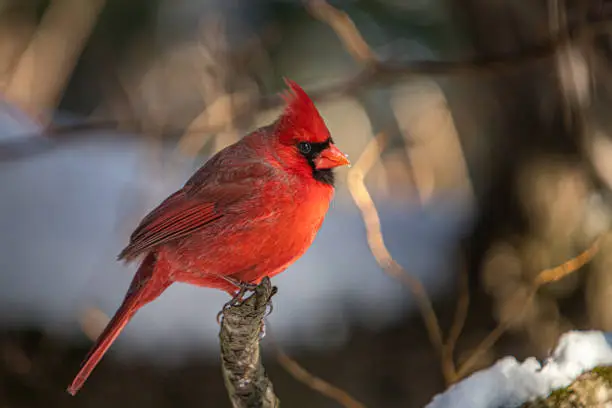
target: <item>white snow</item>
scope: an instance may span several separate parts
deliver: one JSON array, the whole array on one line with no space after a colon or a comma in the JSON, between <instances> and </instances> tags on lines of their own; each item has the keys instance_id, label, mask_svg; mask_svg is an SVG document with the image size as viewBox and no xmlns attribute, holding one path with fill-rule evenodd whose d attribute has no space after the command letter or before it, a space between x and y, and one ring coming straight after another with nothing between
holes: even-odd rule
<instances>
[{"instance_id":1,"label":"white snow","mask_svg":"<svg viewBox=\"0 0 612 408\"><path fill-rule=\"evenodd\" d=\"M568 386L581 374L598 366L612 364L612 334L596 331L572 331L563 335L551 356L542 365L532 356L520 364L514 357L505 357L489 368L477 372L433 398L425 408L511 408L538 397L547 397L553 390Z\"/></svg>"}]
</instances>

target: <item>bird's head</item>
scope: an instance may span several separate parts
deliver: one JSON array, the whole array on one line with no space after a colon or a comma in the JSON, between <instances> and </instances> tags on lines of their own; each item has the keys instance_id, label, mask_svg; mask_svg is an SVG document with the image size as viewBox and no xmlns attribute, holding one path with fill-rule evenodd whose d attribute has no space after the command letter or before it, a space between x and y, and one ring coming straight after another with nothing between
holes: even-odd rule
<instances>
[{"instance_id":1,"label":"bird's head","mask_svg":"<svg viewBox=\"0 0 612 408\"><path fill-rule=\"evenodd\" d=\"M324 121L313 102L303 89L292 80L284 79L289 88L283 95L287 105L276 126L276 132L283 151L292 157L291 163L296 167L310 170L314 178L322 182L333 185L334 180L332 170L336 167L350 164L348 157L336 147Z\"/></svg>"}]
</instances>

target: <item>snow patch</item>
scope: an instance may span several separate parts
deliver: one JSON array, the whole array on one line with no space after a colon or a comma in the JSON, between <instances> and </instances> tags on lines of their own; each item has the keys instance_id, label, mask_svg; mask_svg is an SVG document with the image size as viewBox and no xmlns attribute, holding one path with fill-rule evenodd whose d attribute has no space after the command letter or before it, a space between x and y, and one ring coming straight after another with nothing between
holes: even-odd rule
<instances>
[{"instance_id":1,"label":"snow patch","mask_svg":"<svg viewBox=\"0 0 612 408\"><path fill-rule=\"evenodd\" d=\"M563 335L551 356L541 365L533 356L520 363L513 357L505 357L489 368L477 372L433 398L426 408L505 408L517 407L530 400L548 396L553 390L568 386L581 374L598 366L612 364L612 333L605 333L597 331L572 331Z\"/></svg>"}]
</instances>

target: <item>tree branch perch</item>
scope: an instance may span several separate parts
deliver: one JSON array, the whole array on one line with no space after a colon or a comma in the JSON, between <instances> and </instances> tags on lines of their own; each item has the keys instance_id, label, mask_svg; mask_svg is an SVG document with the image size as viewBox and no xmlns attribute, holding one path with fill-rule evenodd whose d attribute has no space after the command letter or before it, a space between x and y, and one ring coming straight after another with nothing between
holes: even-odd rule
<instances>
[{"instance_id":1,"label":"tree branch perch","mask_svg":"<svg viewBox=\"0 0 612 408\"><path fill-rule=\"evenodd\" d=\"M221 350L222 372L231 403L234 408L276 408L280 406L280 402L274 392L272 383L268 378L261 360L259 340L264 318L272 297L276 293L277 289L271 285L269 278L264 278L256 288L253 294L240 303L224 310L219 337Z\"/></svg>"}]
</instances>

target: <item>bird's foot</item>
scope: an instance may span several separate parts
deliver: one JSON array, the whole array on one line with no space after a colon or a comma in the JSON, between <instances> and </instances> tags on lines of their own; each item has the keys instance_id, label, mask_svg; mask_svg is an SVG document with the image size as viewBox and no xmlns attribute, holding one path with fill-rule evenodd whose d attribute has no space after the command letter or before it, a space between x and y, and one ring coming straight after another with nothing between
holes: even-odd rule
<instances>
[{"instance_id":1,"label":"bird's foot","mask_svg":"<svg viewBox=\"0 0 612 408\"><path fill-rule=\"evenodd\" d=\"M226 310L241 303L242 299L242 298L246 292L246 290L244 289L240 289L232 298L232 299L224 304L221 310L217 315L217 323L220 324L222 320L223 315Z\"/></svg>"},{"instance_id":2,"label":"bird's foot","mask_svg":"<svg viewBox=\"0 0 612 408\"><path fill-rule=\"evenodd\" d=\"M232 299L224 304L221 310L217 315L217 323L219 324L221 323L224 312L231 307L239 305L243 300L243 298L247 291L254 291L257 286L258 285L241 282L234 281L230 278L224 278L234 284L240 288L232 298Z\"/></svg>"},{"instance_id":3,"label":"bird's foot","mask_svg":"<svg viewBox=\"0 0 612 408\"><path fill-rule=\"evenodd\" d=\"M221 324L224 312L228 309L234 306L240 305L244 297L247 292L254 292L258 285L253 283L243 282L225 276L221 277L238 288L238 291L234 295L231 300L224 304L221 310L217 315L217 323ZM273 307L271 299L266 307L265 317L272 313ZM265 337L265 325L262 321L262 331L261 338ZM273 294L277 292L274 290Z\"/></svg>"}]
</instances>

